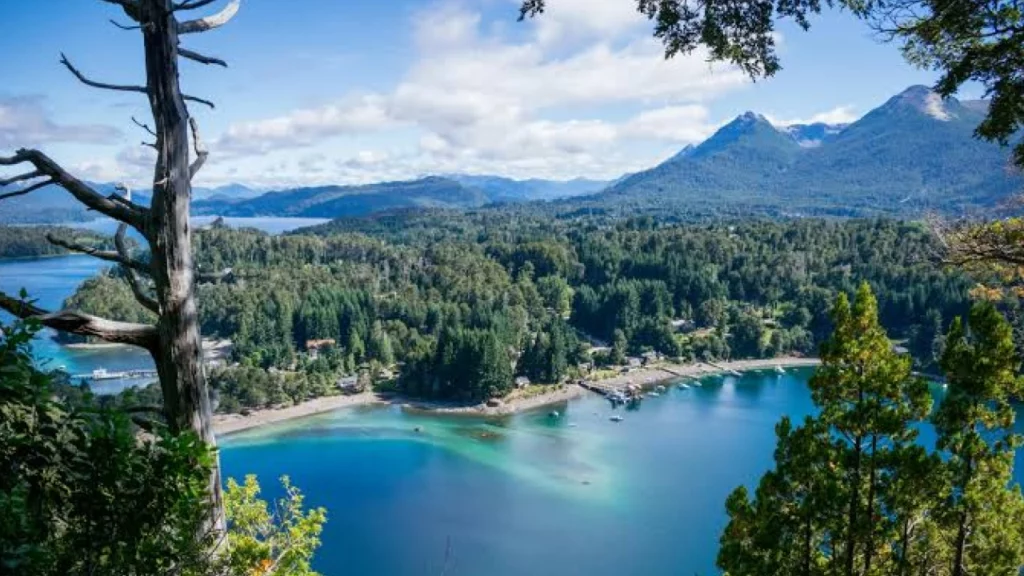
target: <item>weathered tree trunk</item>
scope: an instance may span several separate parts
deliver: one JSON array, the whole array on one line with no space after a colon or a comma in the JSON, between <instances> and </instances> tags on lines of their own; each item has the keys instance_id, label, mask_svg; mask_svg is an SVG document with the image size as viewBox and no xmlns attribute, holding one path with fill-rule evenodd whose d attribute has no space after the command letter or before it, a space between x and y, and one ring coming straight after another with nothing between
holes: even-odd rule
<instances>
[{"instance_id":1,"label":"weathered tree trunk","mask_svg":"<svg viewBox=\"0 0 1024 576\"><path fill-rule=\"evenodd\" d=\"M153 355L160 378L167 418L173 431L192 430L212 448L216 445L212 424L212 411L203 366L201 340L198 323L191 238L190 207L189 115L179 87L177 22L172 13L172 0L145 0L141 21L153 23L143 27L148 90L156 134L158 158L155 167L150 226L146 231L151 251L151 274L161 312L157 324L159 343ZM215 461L210 480L210 492L214 513L214 527L223 526L219 456Z\"/></svg>"},{"instance_id":2,"label":"weathered tree trunk","mask_svg":"<svg viewBox=\"0 0 1024 576\"><path fill-rule=\"evenodd\" d=\"M190 214L191 179L206 161L207 153L201 143L195 121L190 118L186 101L213 106L211 102L180 92L178 69L178 57L209 65L227 66L225 61L179 47L179 35L205 32L227 24L239 10L240 0L229 0L218 14L179 22L175 15L203 8L215 0L103 0L120 7L135 25L116 25L125 30L140 30L144 40L147 85L122 85L96 81L84 75L62 53L61 62L80 82L94 88L147 95L155 124L152 128L133 119L135 123L157 139L152 145L157 151L150 208L132 203L130 194L104 196L37 149L20 149L12 156L0 156L0 166L31 164L35 170L0 180L0 186L40 179L22 189L0 195L0 200L21 196L47 185L58 185L90 209L122 223L115 237L116 252L108 252L72 242L51 240L66 248L121 265L137 301L158 316L156 326L113 321L70 310L50 312L0 292L0 307L21 318L32 318L53 329L142 347L151 353L158 370L167 422L173 432L193 431L211 447L215 448L211 408L203 366L191 241ZM216 458L208 484L212 511L207 531L220 531L224 526L219 463ZM147 239L152 254L149 264L132 258L123 238L130 225ZM150 275L156 298L149 295L135 273ZM190 164L189 129L193 138L195 158Z\"/></svg>"}]
</instances>

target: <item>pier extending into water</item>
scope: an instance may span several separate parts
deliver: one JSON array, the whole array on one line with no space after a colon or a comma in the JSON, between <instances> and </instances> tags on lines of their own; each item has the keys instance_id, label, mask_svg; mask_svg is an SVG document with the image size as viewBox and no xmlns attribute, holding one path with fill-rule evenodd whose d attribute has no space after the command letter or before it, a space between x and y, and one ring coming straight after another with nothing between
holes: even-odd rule
<instances>
[{"instance_id":1,"label":"pier extending into water","mask_svg":"<svg viewBox=\"0 0 1024 576\"><path fill-rule=\"evenodd\" d=\"M91 373L70 375L72 379L77 380L97 381L108 380L138 379L151 378L157 378L159 373L154 369L133 369L135 370L117 371L96 370Z\"/></svg>"}]
</instances>

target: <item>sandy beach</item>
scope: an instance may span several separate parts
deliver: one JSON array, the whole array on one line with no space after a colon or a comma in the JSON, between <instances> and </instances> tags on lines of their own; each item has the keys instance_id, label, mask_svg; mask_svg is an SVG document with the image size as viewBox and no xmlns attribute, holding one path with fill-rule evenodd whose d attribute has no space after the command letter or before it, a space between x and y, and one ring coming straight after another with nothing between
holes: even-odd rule
<instances>
[{"instance_id":1,"label":"sandy beach","mask_svg":"<svg viewBox=\"0 0 1024 576\"><path fill-rule=\"evenodd\" d=\"M226 435L267 425L350 407L378 404L400 405L403 409L443 414L459 414L483 416L509 415L571 400L588 392L577 384L567 384L537 393L517 391L493 406L486 403L469 405L411 399L399 396L384 396L370 392L347 396L331 396L313 399L293 406L255 410L246 415L236 414L218 414L214 416L214 429L217 435ZM817 366L821 361L813 358L776 358L760 360L741 360L717 363L698 363L684 364L661 363L600 380L601 385L621 387L633 384L645 387L680 377L698 377L733 371L740 371L773 369L777 366L788 368Z\"/></svg>"},{"instance_id":2,"label":"sandy beach","mask_svg":"<svg viewBox=\"0 0 1024 576\"><path fill-rule=\"evenodd\" d=\"M397 400L393 402L399 404L404 408L410 410L442 414L461 414L487 416L497 416L513 414L567 401L581 396L586 393L585 389L575 384L567 384L557 387L548 385L549 390L525 396L520 390L515 392L494 405L483 403L471 405L456 405L448 403L413 400Z\"/></svg>"},{"instance_id":3,"label":"sandy beach","mask_svg":"<svg viewBox=\"0 0 1024 576\"><path fill-rule=\"evenodd\" d=\"M348 407L383 403L387 402L374 392L366 392L359 394L321 397L288 407L253 410L246 415L238 414L215 414L213 421L215 433L219 435L225 435L266 425L309 416Z\"/></svg>"},{"instance_id":4,"label":"sandy beach","mask_svg":"<svg viewBox=\"0 0 1024 576\"><path fill-rule=\"evenodd\" d=\"M599 380L601 385L621 388L632 384L645 387L675 378L684 377L698 378L704 376L726 373L734 371L771 370L778 366L784 368L812 367L820 364L820 360L815 358L784 357L780 358L753 360L739 360L723 362L698 362L687 364L677 364L664 362L635 369L631 372L623 373L607 378Z\"/></svg>"}]
</instances>

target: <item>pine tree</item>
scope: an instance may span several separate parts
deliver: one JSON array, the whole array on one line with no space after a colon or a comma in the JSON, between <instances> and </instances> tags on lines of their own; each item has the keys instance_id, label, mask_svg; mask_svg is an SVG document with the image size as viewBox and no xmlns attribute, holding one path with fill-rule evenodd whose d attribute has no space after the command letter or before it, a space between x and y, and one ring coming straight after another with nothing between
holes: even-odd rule
<instances>
[{"instance_id":1,"label":"pine tree","mask_svg":"<svg viewBox=\"0 0 1024 576\"><path fill-rule=\"evenodd\" d=\"M628 350L628 342L624 332L617 328L614 332L611 361L615 364L620 364L625 362L627 350Z\"/></svg>"},{"instance_id":2,"label":"pine tree","mask_svg":"<svg viewBox=\"0 0 1024 576\"><path fill-rule=\"evenodd\" d=\"M820 420L841 440L842 470L846 492L846 521L839 534L844 544L842 555L843 575L871 573L872 564L877 558L880 542L892 524L883 513L890 477L896 476L893 455L912 442L917 433L909 424L926 416L930 410L931 400L925 381L911 377L910 357L898 355L878 321L877 302L868 285L862 283L851 307L844 293L839 296L833 315L835 330L832 337L821 347L822 364L810 381L813 399L821 410Z\"/></svg>"},{"instance_id":3,"label":"pine tree","mask_svg":"<svg viewBox=\"0 0 1024 576\"><path fill-rule=\"evenodd\" d=\"M933 420L939 435L938 447L949 454L946 469L951 483L949 496L939 509L939 516L953 534L949 573L953 576L969 574L1017 574L1024 561L1024 503L1018 484L1006 489L1010 483L1014 449L1019 443L1019 438L1011 432L1014 420L1010 398L1019 398L1024 390L1017 372L1021 362L1015 352L1011 327L991 304L983 303L972 308L969 318L969 332L958 317L952 324L941 363L947 378L949 391Z\"/></svg>"}]
</instances>

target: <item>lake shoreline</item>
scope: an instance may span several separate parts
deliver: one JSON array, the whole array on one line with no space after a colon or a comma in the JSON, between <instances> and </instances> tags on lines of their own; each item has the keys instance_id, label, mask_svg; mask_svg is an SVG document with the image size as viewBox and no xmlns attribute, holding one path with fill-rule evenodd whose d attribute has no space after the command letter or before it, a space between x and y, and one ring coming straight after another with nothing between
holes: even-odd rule
<instances>
[{"instance_id":1,"label":"lake shoreline","mask_svg":"<svg viewBox=\"0 0 1024 576\"><path fill-rule=\"evenodd\" d=\"M414 399L402 396L367 392L353 395L320 397L287 407L254 410L247 414L216 414L212 422L217 436L226 436L270 425L353 407L388 405L426 414L489 417L505 416L567 402L585 395L587 391L579 384L565 384L534 395L517 397L515 391L510 398L491 406L486 403L468 404ZM783 358L752 360L740 360L716 363L699 362L688 364L663 363L642 368L599 381L603 384L615 386L637 385L644 387L679 378L696 378L725 373L775 369L811 367L819 365L820 359L787 357Z\"/></svg>"}]
</instances>

